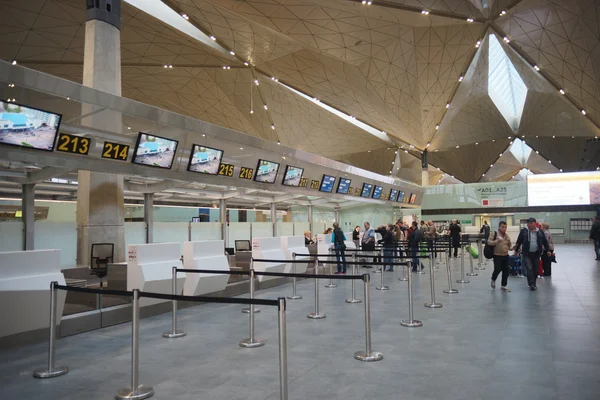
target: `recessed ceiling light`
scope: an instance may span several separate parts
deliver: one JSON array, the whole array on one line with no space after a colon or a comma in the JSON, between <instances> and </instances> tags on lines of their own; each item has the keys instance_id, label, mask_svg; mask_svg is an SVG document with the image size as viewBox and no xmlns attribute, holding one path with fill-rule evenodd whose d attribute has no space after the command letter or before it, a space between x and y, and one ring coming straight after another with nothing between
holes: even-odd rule
<instances>
[{"instance_id":1,"label":"recessed ceiling light","mask_svg":"<svg viewBox=\"0 0 600 400\"><path fill-rule=\"evenodd\" d=\"M540 69L537 65L534 65L534 69L537 71L541 70Z\"/></svg>"},{"instance_id":2,"label":"recessed ceiling light","mask_svg":"<svg viewBox=\"0 0 600 400\"><path fill-rule=\"evenodd\" d=\"M235 52L232 50L231 49L229 53L232 55L235 55Z\"/></svg>"},{"instance_id":3,"label":"recessed ceiling light","mask_svg":"<svg viewBox=\"0 0 600 400\"><path fill-rule=\"evenodd\" d=\"M548 160L548 163L551 163L551 160Z\"/></svg>"},{"instance_id":4,"label":"recessed ceiling light","mask_svg":"<svg viewBox=\"0 0 600 400\"><path fill-rule=\"evenodd\" d=\"M172 69L173 67L174 66L170 64L169 67L169 69Z\"/></svg>"},{"instance_id":5,"label":"recessed ceiling light","mask_svg":"<svg viewBox=\"0 0 600 400\"><path fill-rule=\"evenodd\" d=\"M536 154L539 154L539 151L536 151Z\"/></svg>"},{"instance_id":6,"label":"recessed ceiling light","mask_svg":"<svg viewBox=\"0 0 600 400\"><path fill-rule=\"evenodd\" d=\"M129 130L131 130L131 127L126 128Z\"/></svg>"},{"instance_id":7,"label":"recessed ceiling light","mask_svg":"<svg viewBox=\"0 0 600 400\"><path fill-rule=\"evenodd\" d=\"M243 147L240 147L240 150L243 150Z\"/></svg>"},{"instance_id":8,"label":"recessed ceiling light","mask_svg":"<svg viewBox=\"0 0 600 400\"><path fill-rule=\"evenodd\" d=\"M436 125L435 129L438 130L439 129L439 125Z\"/></svg>"},{"instance_id":9,"label":"recessed ceiling light","mask_svg":"<svg viewBox=\"0 0 600 400\"><path fill-rule=\"evenodd\" d=\"M562 88L560 89L559 90L560 94L563 95L565 94L565 92Z\"/></svg>"},{"instance_id":10,"label":"recessed ceiling light","mask_svg":"<svg viewBox=\"0 0 600 400\"><path fill-rule=\"evenodd\" d=\"M478 145L480 143L476 142L475 145Z\"/></svg>"},{"instance_id":11,"label":"recessed ceiling light","mask_svg":"<svg viewBox=\"0 0 600 400\"><path fill-rule=\"evenodd\" d=\"M485 177L485 173L481 175L483 176L481 177Z\"/></svg>"},{"instance_id":12,"label":"recessed ceiling light","mask_svg":"<svg viewBox=\"0 0 600 400\"><path fill-rule=\"evenodd\" d=\"M248 62L244 62L245 67L246 66L249 66L249 63Z\"/></svg>"},{"instance_id":13,"label":"recessed ceiling light","mask_svg":"<svg viewBox=\"0 0 600 400\"><path fill-rule=\"evenodd\" d=\"M459 145L457 145L456 147L458 150L459 146Z\"/></svg>"},{"instance_id":14,"label":"recessed ceiling light","mask_svg":"<svg viewBox=\"0 0 600 400\"><path fill-rule=\"evenodd\" d=\"M256 78L254 81L255 85L259 85L259 82Z\"/></svg>"},{"instance_id":15,"label":"recessed ceiling light","mask_svg":"<svg viewBox=\"0 0 600 400\"><path fill-rule=\"evenodd\" d=\"M264 110L268 110L268 106L266 104L262 107L264 107Z\"/></svg>"},{"instance_id":16,"label":"recessed ceiling light","mask_svg":"<svg viewBox=\"0 0 600 400\"><path fill-rule=\"evenodd\" d=\"M462 75L459 77L459 82L462 82L464 78Z\"/></svg>"},{"instance_id":17,"label":"recessed ceiling light","mask_svg":"<svg viewBox=\"0 0 600 400\"><path fill-rule=\"evenodd\" d=\"M447 103L446 106L447 110L450 106L450 103Z\"/></svg>"},{"instance_id":18,"label":"recessed ceiling light","mask_svg":"<svg viewBox=\"0 0 600 400\"><path fill-rule=\"evenodd\" d=\"M559 172L563 172L562 168L561 170L560 168Z\"/></svg>"},{"instance_id":19,"label":"recessed ceiling light","mask_svg":"<svg viewBox=\"0 0 600 400\"><path fill-rule=\"evenodd\" d=\"M470 18L467 18L467 22L471 23L475 20L474 19Z\"/></svg>"},{"instance_id":20,"label":"recessed ceiling light","mask_svg":"<svg viewBox=\"0 0 600 400\"><path fill-rule=\"evenodd\" d=\"M552 137L554 140L556 136L552 136Z\"/></svg>"},{"instance_id":21,"label":"recessed ceiling light","mask_svg":"<svg viewBox=\"0 0 600 400\"><path fill-rule=\"evenodd\" d=\"M586 112L583 108L581 111L583 115L586 115Z\"/></svg>"},{"instance_id":22,"label":"recessed ceiling light","mask_svg":"<svg viewBox=\"0 0 600 400\"><path fill-rule=\"evenodd\" d=\"M481 45L481 41L479 39L476 43L475 47L477 48Z\"/></svg>"},{"instance_id":23,"label":"recessed ceiling light","mask_svg":"<svg viewBox=\"0 0 600 400\"><path fill-rule=\"evenodd\" d=\"M250 110L250 114L253 114L255 112L252 110Z\"/></svg>"},{"instance_id":24,"label":"recessed ceiling light","mask_svg":"<svg viewBox=\"0 0 600 400\"><path fill-rule=\"evenodd\" d=\"M368 150L368 153L371 153L371 150Z\"/></svg>"},{"instance_id":25,"label":"recessed ceiling light","mask_svg":"<svg viewBox=\"0 0 600 400\"><path fill-rule=\"evenodd\" d=\"M12 65L17 65L17 61L15 60L13 60L12 63Z\"/></svg>"},{"instance_id":26,"label":"recessed ceiling light","mask_svg":"<svg viewBox=\"0 0 600 400\"><path fill-rule=\"evenodd\" d=\"M429 146L431 145L429 141L427 144L427 147L431 147Z\"/></svg>"},{"instance_id":27,"label":"recessed ceiling light","mask_svg":"<svg viewBox=\"0 0 600 400\"><path fill-rule=\"evenodd\" d=\"M429 15L429 11L425 10L424 9L421 13L424 15Z\"/></svg>"},{"instance_id":28,"label":"recessed ceiling light","mask_svg":"<svg viewBox=\"0 0 600 400\"><path fill-rule=\"evenodd\" d=\"M273 123L271 126L272 131L273 130L275 129L275 125ZM280 144L280 142L277 143Z\"/></svg>"},{"instance_id":29,"label":"recessed ceiling light","mask_svg":"<svg viewBox=\"0 0 600 400\"><path fill-rule=\"evenodd\" d=\"M494 167L493 166L493 164L490 164L490 168Z\"/></svg>"},{"instance_id":30,"label":"recessed ceiling light","mask_svg":"<svg viewBox=\"0 0 600 400\"><path fill-rule=\"evenodd\" d=\"M180 15L186 20L189 20L189 16L186 14L184 13Z\"/></svg>"},{"instance_id":31,"label":"recessed ceiling light","mask_svg":"<svg viewBox=\"0 0 600 400\"><path fill-rule=\"evenodd\" d=\"M509 38L505 36L503 39L505 42L505 43L509 43L511 41L508 39Z\"/></svg>"},{"instance_id":32,"label":"recessed ceiling light","mask_svg":"<svg viewBox=\"0 0 600 400\"><path fill-rule=\"evenodd\" d=\"M211 34L210 39L213 39L211 40L216 41L216 37L212 35Z\"/></svg>"},{"instance_id":33,"label":"recessed ceiling light","mask_svg":"<svg viewBox=\"0 0 600 400\"><path fill-rule=\"evenodd\" d=\"M502 10L500 14L501 15L505 15L508 13L504 10Z\"/></svg>"},{"instance_id":34,"label":"recessed ceiling light","mask_svg":"<svg viewBox=\"0 0 600 400\"><path fill-rule=\"evenodd\" d=\"M203 137L206 137L206 134L202 134Z\"/></svg>"},{"instance_id":35,"label":"recessed ceiling light","mask_svg":"<svg viewBox=\"0 0 600 400\"><path fill-rule=\"evenodd\" d=\"M404 150L405 153L408 153L408 150Z\"/></svg>"}]
</instances>

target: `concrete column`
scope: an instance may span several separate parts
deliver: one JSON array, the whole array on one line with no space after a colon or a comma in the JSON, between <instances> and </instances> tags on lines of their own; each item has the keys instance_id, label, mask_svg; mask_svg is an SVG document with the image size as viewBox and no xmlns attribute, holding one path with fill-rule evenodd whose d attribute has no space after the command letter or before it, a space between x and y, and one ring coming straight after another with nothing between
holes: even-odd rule
<instances>
[{"instance_id":1,"label":"concrete column","mask_svg":"<svg viewBox=\"0 0 600 400\"><path fill-rule=\"evenodd\" d=\"M23 233L23 250L34 250L34 230L35 202L34 204L35 197L34 188L36 184L22 184L22 211Z\"/></svg>"},{"instance_id":2,"label":"concrete column","mask_svg":"<svg viewBox=\"0 0 600 400\"><path fill-rule=\"evenodd\" d=\"M222 224L221 231L222 239L224 242L225 247L229 247L228 242L228 230L226 218L226 200L221 198L220 203L220 220Z\"/></svg>"},{"instance_id":3,"label":"concrete column","mask_svg":"<svg viewBox=\"0 0 600 400\"><path fill-rule=\"evenodd\" d=\"M278 236L277 225L276 203L271 203L271 209L270 207L271 215L271 221L273 225L273 237L277 237Z\"/></svg>"},{"instance_id":4,"label":"concrete column","mask_svg":"<svg viewBox=\"0 0 600 400\"><path fill-rule=\"evenodd\" d=\"M144 220L146 224L146 243L153 243L153 205L154 193L144 193Z\"/></svg>"},{"instance_id":5,"label":"concrete column","mask_svg":"<svg viewBox=\"0 0 600 400\"><path fill-rule=\"evenodd\" d=\"M339 208L336 207L334 210L335 222L340 223L339 212Z\"/></svg>"},{"instance_id":6,"label":"concrete column","mask_svg":"<svg viewBox=\"0 0 600 400\"><path fill-rule=\"evenodd\" d=\"M429 186L429 181L428 160L428 151L429 150L425 149L422 154L422 159L421 157L422 165L422 186Z\"/></svg>"},{"instance_id":7,"label":"concrete column","mask_svg":"<svg viewBox=\"0 0 600 400\"><path fill-rule=\"evenodd\" d=\"M309 230L311 231L311 235L314 235L313 228L313 207L312 205L308 205L308 216Z\"/></svg>"},{"instance_id":8,"label":"concrete column","mask_svg":"<svg viewBox=\"0 0 600 400\"><path fill-rule=\"evenodd\" d=\"M87 265L90 261L90 251L92 243L114 243L115 255L115 262L126 261L124 238L124 196L123 177L119 175L80 170L78 174L77 213L77 261L79 265ZM83 76L82 85L121 96L120 8L121 0L100 0L96 2L88 2L87 17L85 32ZM103 111L81 120L82 125L101 129L109 132L122 133L122 117L120 113L109 111ZM82 104L82 115L91 112L94 108L86 104Z\"/></svg>"}]
</instances>

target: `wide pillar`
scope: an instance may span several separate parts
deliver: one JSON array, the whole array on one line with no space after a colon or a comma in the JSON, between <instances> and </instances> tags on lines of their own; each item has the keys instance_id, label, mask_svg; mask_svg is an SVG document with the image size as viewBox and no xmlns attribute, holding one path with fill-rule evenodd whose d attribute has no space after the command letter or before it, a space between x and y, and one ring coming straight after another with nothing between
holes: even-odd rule
<instances>
[{"instance_id":1,"label":"wide pillar","mask_svg":"<svg viewBox=\"0 0 600 400\"><path fill-rule=\"evenodd\" d=\"M125 261L124 220L124 196L123 177L119 175L80 170L78 174L77 209L77 264L86 266L90 261L90 251L92 243L114 243L114 261L119 262ZM95 1L87 0L87 7L85 34L83 74L83 85L119 96L121 95L121 71L120 16L121 0L101 0ZM106 110L92 115L81 120L82 125L115 133L122 133L122 118L120 113ZM98 109L86 104L82 104L82 115L90 114Z\"/></svg>"},{"instance_id":2,"label":"wide pillar","mask_svg":"<svg viewBox=\"0 0 600 400\"><path fill-rule=\"evenodd\" d=\"M225 199L221 199L219 203L220 203L220 220L222 225L221 227L221 231L222 239L224 242L224 246L229 248L228 243L228 234L227 230L226 211L226 201Z\"/></svg>"},{"instance_id":3,"label":"wide pillar","mask_svg":"<svg viewBox=\"0 0 600 400\"><path fill-rule=\"evenodd\" d=\"M146 226L146 243L153 243L153 215L154 207L153 205L154 193L144 193L144 219Z\"/></svg>"},{"instance_id":4,"label":"wide pillar","mask_svg":"<svg viewBox=\"0 0 600 400\"><path fill-rule=\"evenodd\" d=\"M422 186L429 186L429 180L428 159L428 151L429 150L425 149L422 154L422 159L421 157L422 165Z\"/></svg>"},{"instance_id":5,"label":"wide pillar","mask_svg":"<svg viewBox=\"0 0 600 400\"><path fill-rule=\"evenodd\" d=\"M340 223L339 213L339 209L337 206L334 210L334 212L335 222Z\"/></svg>"},{"instance_id":6,"label":"wide pillar","mask_svg":"<svg viewBox=\"0 0 600 400\"><path fill-rule=\"evenodd\" d=\"M313 228L313 207L312 205L308 205L308 216L309 230L311 231L311 235L314 235Z\"/></svg>"},{"instance_id":7,"label":"wide pillar","mask_svg":"<svg viewBox=\"0 0 600 400\"><path fill-rule=\"evenodd\" d=\"M23 250L34 250L34 240L35 208L35 195L34 190L35 184L22 184L22 211L23 233Z\"/></svg>"},{"instance_id":8,"label":"wide pillar","mask_svg":"<svg viewBox=\"0 0 600 400\"><path fill-rule=\"evenodd\" d=\"M271 221L273 225L273 237L277 237L278 236L277 225L276 203L271 203L270 206L271 217Z\"/></svg>"}]
</instances>

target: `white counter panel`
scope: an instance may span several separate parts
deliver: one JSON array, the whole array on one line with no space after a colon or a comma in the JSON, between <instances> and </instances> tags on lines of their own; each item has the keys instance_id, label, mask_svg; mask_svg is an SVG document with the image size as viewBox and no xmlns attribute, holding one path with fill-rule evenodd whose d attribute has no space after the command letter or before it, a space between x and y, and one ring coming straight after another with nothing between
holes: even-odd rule
<instances>
[{"instance_id":1,"label":"white counter panel","mask_svg":"<svg viewBox=\"0 0 600 400\"><path fill-rule=\"evenodd\" d=\"M183 242L184 262L185 269L204 269L226 271L230 270L228 262L224 252L224 240L211 240L207 241ZM202 273L187 273L183 289L183 295L197 296L224 290L230 276L226 274Z\"/></svg>"}]
</instances>

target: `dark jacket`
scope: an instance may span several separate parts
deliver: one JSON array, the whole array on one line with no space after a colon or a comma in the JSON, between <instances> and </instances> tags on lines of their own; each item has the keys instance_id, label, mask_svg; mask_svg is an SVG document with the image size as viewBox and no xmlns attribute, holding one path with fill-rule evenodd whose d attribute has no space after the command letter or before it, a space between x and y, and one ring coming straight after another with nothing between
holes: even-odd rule
<instances>
[{"instance_id":1,"label":"dark jacket","mask_svg":"<svg viewBox=\"0 0 600 400\"><path fill-rule=\"evenodd\" d=\"M360 231L353 230L352 233L352 240L354 241L358 241L360 237Z\"/></svg>"},{"instance_id":2,"label":"dark jacket","mask_svg":"<svg viewBox=\"0 0 600 400\"><path fill-rule=\"evenodd\" d=\"M343 244L346 239L345 235L341 228L335 228L332 234L332 243L339 245Z\"/></svg>"},{"instance_id":3,"label":"dark jacket","mask_svg":"<svg viewBox=\"0 0 600 400\"><path fill-rule=\"evenodd\" d=\"M392 248L396 246L396 241L397 243L395 232L392 230L387 230L383 236L383 239L379 242L383 244L383 247L388 247Z\"/></svg>"},{"instance_id":4,"label":"dark jacket","mask_svg":"<svg viewBox=\"0 0 600 400\"><path fill-rule=\"evenodd\" d=\"M589 236L590 239L596 241L600 241L600 222L594 222L591 228Z\"/></svg>"},{"instance_id":5,"label":"dark jacket","mask_svg":"<svg viewBox=\"0 0 600 400\"><path fill-rule=\"evenodd\" d=\"M421 240L421 232L419 229L415 229L410 235L408 239L408 243L411 248L418 248L419 244Z\"/></svg>"},{"instance_id":6,"label":"dark jacket","mask_svg":"<svg viewBox=\"0 0 600 400\"><path fill-rule=\"evenodd\" d=\"M522 244L524 254L529 253L530 244L530 240L529 229L525 228L520 231L515 247L518 252ZM545 235L542 230L537 230L536 236L537 240L538 249L537 253L541 255L542 249L547 252L550 248L549 244Z\"/></svg>"},{"instance_id":7,"label":"dark jacket","mask_svg":"<svg viewBox=\"0 0 600 400\"><path fill-rule=\"evenodd\" d=\"M449 228L449 233L452 240L453 244L458 245L460 241L460 237L461 229L459 225L457 224L451 224Z\"/></svg>"},{"instance_id":8,"label":"dark jacket","mask_svg":"<svg viewBox=\"0 0 600 400\"><path fill-rule=\"evenodd\" d=\"M483 233L485 239L488 239L490 235L490 226L486 224L484 224L480 230L480 233Z\"/></svg>"},{"instance_id":9,"label":"dark jacket","mask_svg":"<svg viewBox=\"0 0 600 400\"><path fill-rule=\"evenodd\" d=\"M314 244L314 241L313 240L308 238L305 235L304 239L305 237L305 245L309 245Z\"/></svg>"}]
</instances>

